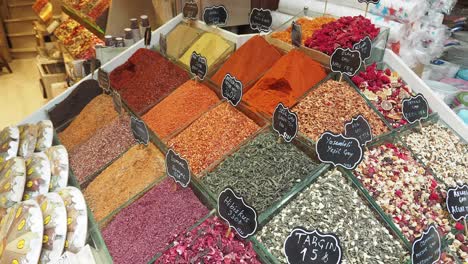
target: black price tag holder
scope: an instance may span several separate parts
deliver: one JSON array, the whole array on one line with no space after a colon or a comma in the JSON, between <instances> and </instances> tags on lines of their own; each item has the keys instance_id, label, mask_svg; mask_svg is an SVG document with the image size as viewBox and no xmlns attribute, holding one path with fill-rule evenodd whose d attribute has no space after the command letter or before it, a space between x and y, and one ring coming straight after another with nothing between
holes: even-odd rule
<instances>
[{"instance_id":1,"label":"black price tag holder","mask_svg":"<svg viewBox=\"0 0 468 264\"><path fill-rule=\"evenodd\" d=\"M237 79L236 77L231 75L232 74L227 73L222 81L221 90L222 97L228 100L233 106L237 106L240 102L242 98L243 92L243 86L242 82Z\"/></svg>"},{"instance_id":2,"label":"black price tag holder","mask_svg":"<svg viewBox=\"0 0 468 264\"><path fill-rule=\"evenodd\" d=\"M227 10L224 5L216 5L214 6L206 7L203 11L203 21L208 25L221 26L226 25L229 17L229 14Z\"/></svg>"},{"instance_id":3,"label":"black price tag holder","mask_svg":"<svg viewBox=\"0 0 468 264\"><path fill-rule=\"evenodd\" d=\"M344 134L347 138L348 137L356 138L362 146L367 148L366 144L372 141L373 137L372 130L370 125L366 118L359 114L357 117L353 117L351 121L345 123L345 129Z\"/></svg>"},{"instance_id":4,"label":"black price tag holder","mask_svg":"<svg viewBox=\"0 0 468 264\"><path fill-rule=\"evenodd\" d=\"M272 21L272 17L271 10L267 9L260 8L253 8L249 16L249 24L251 29L257 31L261 34L263 33L267 33L271 32Z\"/></svg>"},{"instance_id":5,"label":"black price tag holder","mask_svg":"<svg viewBox=\"0 0 468 264\"><path fill-rule=\"evenodd\" d=\"M361 54L359 50L354 50L347 48L345 49L341 48L337 48L330 57L330 69L334 72L340 73L340 77L339 82L343 81L342 80L343 74L345 74L350 77L355 75L361 67L362 61Z\"/></svg>"},{"instance_id":6,"label":"black price tag holder","mask_svg":"<svg viewBox=\"0 0 468 264\"><path fill-rule=\"evenodd\" d=\"M280 138L282 137L285 141L289 143L296 137L298 130L298 118L297 114L293 112L287 107L286 107L280 102L275 109L272 119L272 124L273 130L279 134Z\"/></svg>"},{"instance_id":7,"label":"black price tag holder","mask_svg":"<svg viewBox=\"0 0 468 264\"><path fill-rule=\"evenodd\" d=\"M149 142L149 133L146 124L141 120L133 116L131 116L130 124L132 132L134 136L136 141L140 144L147 146Z\"/></svg>"},{"instance_id":8,"label":"black price tag holder","mask_svg":"<svg viewBox=\"0 0 468 264\"><path fill-rule=\"evenodd\" d=\"M379 0L358 0L359 3L364 3L365 1L366 5L365 16L366 18L367 16L369 5L369 4L373 3L371 4L377 4L381 1Z\"/></svg>"},{"instance_id":9,"label":"black price tag holder","mask_svg":"<svg viewBox=\"0 0 468 264\"><path fill-rule=\"evenodd\" d=\"M422 125L421 121L427 119L429 115L429 106L427 101L424 96L420 93L416 94L418 95L403 99L402 102L402 107L403 117L410 125L418 121L420 129L422 132Z\"/></svg>"},{"instance_id":10,"label":"black price tag holder","mask_svg":"<svg viewBox=\"0 0 468 264\"><path fill-rule=\"evenodd\" d=\"M431 225L427 230L425 230L421 236L413 241L412 247L411 262L413 264L433 264L440 260L441 252L441 243L440 236L435 226Z\"/></svg>"},{"instance_id":11,"label":"black price tag holder","mask_svg":"<svg viewBox=\"0 0 468 264\"><path fill-rule=\"evenodd\" d=\"M334 166L340 166L345 169L354 170L361 162L363 158L363 150L359 141L355 138L350 138L346 137L341 134L335 134L329 131L326 131L321 135L316 144L316 150L317 156L320 161L324 163L332 164Z\"/></svg>"},{"instance_id":12,"label":"black price tag holder","mask_svg":"<svg viewBox=\"0 0 468 264\"><path fill-rule=\"evenodd\" d=\"M451 216L455 221L459 221L463 219L464 223L465 231L465 236L468 236L468 228L466 218L468 215L468 185L459 185L454 188L449 188L447 192L446 203L447 208Z\"/></svg>"},{"instance_id":13,"label":"black price tag holder","mask_svg":"<svg viewBox=\"0 0 468 264\"><path fill-rule=\"evenodd\" d=\"M354 50L358 50L360 52L362 61L364 65L365 60L371 57L372 47L372 42L368 35L362 39L362 40L357 43L354 44L353 47Z\"/></svg>"},{"instance_id":14,"label":"black price tag holder","mask_svg":"<svg viewBox=\"0 0 468 264\"><path fill-rule=\"evenodd\" d=\"M195 51L193 51L190 59L190 63L189 68L190 66L190 72L195 76L196 80L201 81L206 77L208 71L208 67L206 58L199 54Z\"/></svg>"},{"instance_id":15,"label":"black price tag holder","mask_svg":"<svg viewBox=\"0 0 468 264\"><path fill-rule=\"evenodd\" d=\"M192 0L188 1L186 1L183 8L183 15L184 19L192 20L196 20L197 19L198 11L198 6L196 2Z\"/></svg>"},{"instance_id":16,"label":"black price tag holder","mask_svg":"<svg viewBox=\"0 0 468 264\"><path fill-rule=\"evenodd\" d=\"M109 73L105 71L101 68L99 68L98 71L98 80L99 86L103 89L104 93L109 94L111 91L110 81L109 77Z\"/></svg>"},{"instance_id":17,"label":"black price tag holder","mask_svg":"<svg viewBox=\"0 0 468 264\"><path fill-rule=\"evenodd\" d=\"M113 101L114 108L119 115L122 115L123 111L123 107L121 97L119 93L115 90L112 90L112 94L111 94Z\"/></svg>"},{"instance_id":18,"label":"black price tag holder","mask_svg":"<svg viewBox=\"0 0 468 264\"><path fill-rule=\"evenodd\" d=\"M302 32L302 28L300 24L296 24L298 23L295 21L293 21L291 27L292 27L291 34L291 41L293 46L296 47L300 47L302 44L302 37L303 39Z\"/></svg>"},{"instance_id":19,"label":"black price tag holder","mask_svg":"<svg viewBox=\"0 0 468 264\"><path fill-rule=\"evenodd\" d=\"M168 176L172 178L175 182L180 184L184 189L188 186L191 180L190 168L187 160L183 158L173 150L169 149L166 155L166 172Z\"/></svg>"}]
</instances>

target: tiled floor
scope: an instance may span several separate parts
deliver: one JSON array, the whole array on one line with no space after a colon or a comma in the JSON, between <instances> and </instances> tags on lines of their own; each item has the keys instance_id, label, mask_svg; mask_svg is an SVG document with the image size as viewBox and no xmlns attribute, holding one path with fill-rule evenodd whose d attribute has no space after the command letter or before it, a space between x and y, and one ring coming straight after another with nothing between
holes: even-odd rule
<instances>
[{"instance_id":1,"label":"tiled floor","mask_svg":"<svg viewBox=\"0 0 468 264\"><path fill-rule=\"evenodd\" d=\"M4 127L11 124L16 124L23 119L35 111L45 103L47 102L42 96L39 80L39 73L36 66L36 59L22 59L20 60L15 60L10 63L13 73L11 74L4 68L0 75L0 130Z\"/></svg>"}]
</instances>

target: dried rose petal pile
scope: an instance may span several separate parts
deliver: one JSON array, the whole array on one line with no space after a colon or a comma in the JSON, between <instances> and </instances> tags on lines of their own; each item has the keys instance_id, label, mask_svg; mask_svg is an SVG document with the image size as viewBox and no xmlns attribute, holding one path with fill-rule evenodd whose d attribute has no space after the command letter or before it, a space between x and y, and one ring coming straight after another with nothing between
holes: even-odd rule
<instances>
[{"instance_id":1,"label":"dried rose petal pile","mask_svg":"<svg viewBox=\"0 0 468 264\"><path fill-rule=\"evenodd\" d=\"M243 263L248 264L261 264L252 246L251 242L242 241L235 237L234 230L228 233L228 227L218 217L213 217L208 219L189 233L180 237L172 248L165 252L161 257L156 260L156 263L202 263L225 264Z\"/></svg>"},{"instance_id":2,"label":"dried rose petal pile","mask_svg":"<svg viewBox=\"0 0 468 264\"><path fill-rule=\"evenodd\" d=\"M408 123L407 122L402 115L401 101L406 98L411 96L413 93L409 87L404 83L402 79L398 77L396 73L392 73L390 69L381 70L377 69L377 65L374 63L366 68L366 70L353 77L352 80L359 88L369 101L370 100L389 122L394 128L398 128Z\"/></svg>"},{"instance_id":3,"label":"dried rose petal pile","mask_svg":"<svg viewBox=\"0 0 468 264\"><path fill-rule=\"evenodd\" d=\"M360 15L361 16L344 16L333 22L323 25L322 29L315 31L313 35L305 41L305 46L319 50L329 55L333 53L335 49L339 47L346 48L352 48L354 44L359 42L362 39L367 36L373 41L378 35L380 31L370 20Z\"/></svg>"}]
</instances>

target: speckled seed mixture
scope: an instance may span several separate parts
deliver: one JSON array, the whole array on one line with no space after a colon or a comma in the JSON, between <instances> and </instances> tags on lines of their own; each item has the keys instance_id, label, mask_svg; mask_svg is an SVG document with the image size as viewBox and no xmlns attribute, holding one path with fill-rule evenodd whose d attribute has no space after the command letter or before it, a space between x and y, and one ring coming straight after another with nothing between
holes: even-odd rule
<instances>
[{"instance_id":1,"label":"speckled seed mixture","mask_svg":"<svg viewBox=\"0 0 468 264\"><path fill-rule=\"evenodd\" d=\"M403 140L410 148L417 157L422 162L432 169L437 176L448 186L454 186L458 184L468 184L468 144L461 139L451 130L440 124L432 124L424 126L422 132L415 132L403 136Z\"/></svg>"},{"instance_id":2,"label":"speckled seed mixture","mask_svg":"<svg viewBox=\"0 0 468 264\"><path fill-rule=\"evenodd\" d=\"M84 191L84 195L89 206L97 221L101 221L107 216L130 199L141 192L152 183L162 177L165 173L164 156L154 145L150 144L146 148L142 145L135 145L122 156L95 178Z\"/></svg>"},{"instance_id":3,"label":"speckled seed mixture","mask_svg":"<svg viewBox=\"0 0 468 264\"><path fill-rule=\"evenodd\" d=\"M168 142L168 146L171 147L183 157L188 160L192 174L198 176L198 174L220 159L226 154L240 144L260 128L257 124L242 113L233 107L228 102L224 102L209 111Z\"/></svg>"},{"instance_id":4,"label":"speckled seed mixture","mask_svg":"<svg viewBox=\"0 0 468 264\"><path fill-rule=\"evenodd\" d=\"M173 179L166 178L163 182L153 188L138 200L123 210L103 229L102 234L113 260L117 264L140 263L146 263L152 259L158 252L163 252L165 248L175 237L188 229L208 213L208 209L202 205L190 188L183 188L179 187L175 191Z\"/></svg>"},{"instance_id":5,"label":"speckled seed mixture","mask_svg":"<svg viewBox=\"0 0 468 264\"><path fill-rule=\"evenodd\" d=\"M274 203L279 200L296 185L314 172L317 168L318 164L292 144L282 141L278 144L278 135L271 132L261 134L230 156L224 161L212 172L208 174L202 180L206 187L217 196L225 187L230 186L237 192L252 206L256 209L258 213L261 213Z\"/></svg>"},{"instance_id":6,"label":"speckled seed mixture","mask_svg":"<svg viewBox=\"0 0 468 264\"><path fill-rule=\"evenodd\" d=\"M399 264L404 262L405 257L408 253L399 241L391 235L347 180L339 171L331 171L319 177L315 183L301 193L265 226L257 235L259 239L281 263L286 263L283 251L284 240L295 227L301 226L309 230L317 229L325 233L334 233L339 237L343 252L343 263L380 263L384 264L391 263Z\"/></svg>"},{"instance_id":7,"label":"speckled seed mixture","mask_svg":"<svg viewBox=\"0 0 468 264\"><path fill-rule=\"evenodd\" d=\"M299 130L316 142L322 133L328 130L334 133L342 133L344 130L344 124L349 121L361 113L366 118L371 126L374 137L375 136L388 132L388 128L376 113L368 106L366 102L357 92L357 91L344 81L340 82L332 80L328 80L312 91L292 109L298 115L299 123Z\"/></svg>"},{"instance_id":8,"label":"speckled seed mixture","mask_svg":"<svg viewBox=\"0 0 468 264\"><path fill-rule=\"evenodd\" d=\"M122 153L130 148L135 142L135 140L130 127L130 119L128 115L127 115L117 118L108 125L97 131L95 135L91 137L88 141L77 147L70 153L70 159L71 167L77 178L80 184L82 184L90 180L89 177L96 173L100 169L116 158Z\"/></svg>"}]
</instances>

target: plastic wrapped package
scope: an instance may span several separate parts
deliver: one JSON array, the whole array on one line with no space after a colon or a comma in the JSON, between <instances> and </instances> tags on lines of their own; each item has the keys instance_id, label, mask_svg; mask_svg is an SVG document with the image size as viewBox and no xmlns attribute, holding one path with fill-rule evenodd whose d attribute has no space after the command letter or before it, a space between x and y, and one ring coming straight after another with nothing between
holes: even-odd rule
<instances>
[{"instance_id":1,"label":"plastic wrapped package","mask_svg":"<svg viewBox=\"0 0 468 264\"><path fill-rule=\"evenodd\" d=\"M425 80L425 82L432 90L436 95L448 105L450 105L454 100L459 90L455 87L451 85L442 82L430 80Z\"/></svg>"},{"instance_id":2,"label":"plastic wrapped package","mask_svg":"<svg viewBox=\"0 0 468 264\"><path fill-rule=\"evenodd\" d=\"M37 139L35 149L36 152L40 152L44 151L52 146L53 134L53 125L51 121L49 120L42 120L37 123L38 131L37 135Z\"/></svg>"},{"instance_id":3,"label":"plastic wrapped package","mask_svg":"<svg viewBox=\"0 0 468 264\"><path fill-rule=\"evenodd\" d=\"M428 0L428 1L430 5L430 9L433 10L441 12L445 14L450 14L452 10L457 2L457 0Z\"/></svg>"},{"instance_id":4,"label":"plastic wrapped package","mask_svg":"<svg viewBox=\"0 0 468 264\"><path fill-rule=\"evenodd\" d=\"M418 21L422 17L423 17L428 10L429 6L426 0L380 0L379 4L369 4L369 12L376 15L387 18L404 23Z\"/></svg>"},{"instance_id":5,"label":"plastic wrapped package","mask_svg":"<svg viewBox=\"0 0 468 264\"><path fill-rule=\"evenodd\" d=\"M49 191L54 191L60 188L66 187L68 182L69 168L69 162L68 153L66 149L63 145L56 145L58 146L53 146L46 150L45 152L50 162L51 176L49 187Z\"/></svg>"},{"instance_id":6,"label":"plastic wrapped package","mask_svg":"<svg viewBox=\"0 0 468 264\"><path fill-rule=\"evenodd\" d=\"M20 136L19 145L18 156L25 157L25 158L34 153L35 148L37 139L37 134L38 130L36 125L32 124L25 124L18 127L19 128Z\"/></svg>"},{"instance_id":7,"label":"plastic wrapped package","mask_svg":"<svg viewBox=\"0 0 468 264\"><path fill-rule=\"evenodd\" d=\"M23 197L23 194L26 181L26 168L24 159L20 157L15 157L7 161L0 163L0 208L8 208L21 201Z\"/></svg>"},{"instance_id":8,"label":"plastic wrapped package","mask_svg":"<svg viewBox=\"0 0 468 264\"><path fill-rule=\"evenodd\" d=\"M42 194L48 193L51 175L50 164L48 159L45 153L41 152L42 153L34 153L26 159L26 183L24 192L23 196L23 200L28 200Z\"/></svg>"},{"instance_id":9,"label":"plastic wrapped package","mask_svg":"<svg viewBox=\"0 0 468 264\"><path fill-rule=\"evenodd\" d=\"M468 54L468 43L460 41L460 45L446 47L441 58L441 59L452 62L452 63L457 64L464 67L468 67L468 57L465 55Z\"/></svg>"},{"instance_id":10,"label":"plastic wrapped package","mask_svg":"<svg viewBox=\"0 0 468 264\"><path fill-rule=\"evenodd\" d=\"M468 91L468 81L462 80L463 79L451 78L444 78L439 81L445 83L446 83L451 85L459 89L459 90Z\"/></svg>"},{"instance_id":11,"label":"plastic wrapped package","mask_svg":"<svg viewBox=\"0 0 468 264\"><path fill-rule=\"evenodd\" d=\"M0 133L0 162L10 159L17 156L19 145L19 131L18 127L12 126L8 126L3 129Z\"/></svg>"},{"instance_id":12,"label":"plastic wrapped package","mask_svg":"<svg viewBox=\"0 0 468 264\"><path fill-rule=\"evenodd\" d=\"M426 80L430 80L439 81L444 78L451 78L455 77L460 68L460 66L443 60L438 59L440 60L435 60L433 61L429 64L425 65L424 71L422 77L422 79Z\"/></svg>"}]
</instances>

